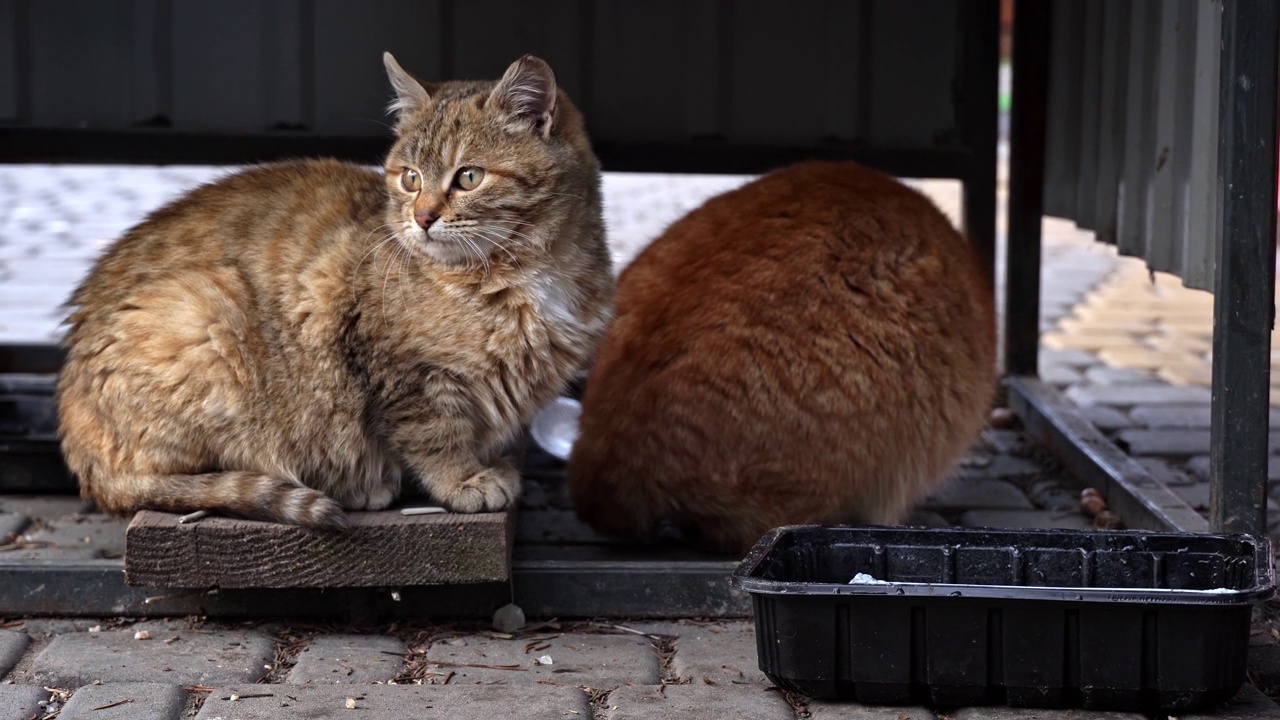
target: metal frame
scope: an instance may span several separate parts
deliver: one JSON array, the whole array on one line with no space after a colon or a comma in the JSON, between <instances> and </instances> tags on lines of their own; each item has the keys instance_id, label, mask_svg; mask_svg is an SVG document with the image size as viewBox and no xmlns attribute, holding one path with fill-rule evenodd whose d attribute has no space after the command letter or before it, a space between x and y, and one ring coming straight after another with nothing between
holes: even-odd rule
<instances>
[{"instance_id":1,"label":"metal frame","mask_svg":"<svg viewBox=\"0 0 1280 720\"><path fill-rule=\"evenodd\" d=\"M1274 320L1275 256L1277 193L1277 47L1280 42L1280 8L1271 0L1223 0L1218 151L1218 185L1221 197L1214 315L1210 530L1265 535L1270 365L1270 336ZM1028 422L1048 444L1067 445L1066 454L1076 459L1077 473L1106 479L1137 509L1154 505L1140 488L1154 481L1120 453L1095 451L1098 440L1109 445L1090 425L1076 422L1067 403L1037 380L1040 225L1044 209L1046 100L1045 75L1050 55L1050 23L1054 2L1017 0L1014 21L1014 74L1011 134L1006 360L1011 394ZM1175 505L1164 520L1175 529L1202 530L1203 522Z\"/></svg>"}]
</instances>

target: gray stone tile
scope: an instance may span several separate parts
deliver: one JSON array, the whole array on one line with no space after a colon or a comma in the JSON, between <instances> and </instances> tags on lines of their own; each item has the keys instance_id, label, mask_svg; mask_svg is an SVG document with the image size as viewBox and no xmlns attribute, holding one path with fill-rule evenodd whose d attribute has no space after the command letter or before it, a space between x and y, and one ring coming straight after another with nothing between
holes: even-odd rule
<instances>
[{"instance_id":1,"label":"gray stone tile","mask_svg":"<svg viewBox=\"0 0 1280 720\"><path fill-rule=\"evenodd\" d=\"M1206 482L1185 485L1172 485L1168 488L1181 498L1194 509L1202 513L1207 513L1209 509L1211 486ZM1280 507L1275 500L1269 498L1267 502L1268 509L1274 511L1280 511Z\"/></svg>"},{"instance_id":2,"label":"gray stone tile","mask_svg":"<svg viewBox=\"0 0 1280 720\"><path fill-rule=\"evenodd\" d=\"M1163 382L1153 373L1145 370L1130 368L1120 368L1107 365L1097 365L1087 369L1084 374L1085 379L1093 385L1102 386L1158 384Z\"/></svg>"},{"instance_id":3,"label":"gray stone tile","mask_svg":"<svg viewBox=\"0 0 1280 720\"><path fill-rule=\"evenodd\" d=\"M1022 480L1032 478L1041 474L1042 468L1036 463L1024 458L1008 455L997 455L989 466L982 471L986 477L1010 480Z\"/></svg>"},{"instance_id":4,"label":"gray stone tile","mask_svg":"<svg viewBox=\"0 0 1280 720\"><path fill-rule=\"evenodd\" d=\"M308 686L250 685L221 687L209 694L197 716L197 720L311 720L315 718L410 718L425 720L491 720L501 718L519 718L523 720L590 720L591 710L586 692L570 687L522 684L518 686L502 685L377 685L355 686L315 685ZM355 708L346 707L349 698ZM234 693L240 699L230 700Z\"/></svg>"},{"instance_id":5,"label":"gray stone tile","mask_svg":"<svg viewBox=\"0 0 1280 720\"><path fill-rule=\"evenodd\" d=\"M1152 429L1204 429L1210 426L1210 408L1208 404L1197 404L1195 405L1173 405L1139 406L1132 409L1129 414L1136 425Z\"/></svg>"},{"instance_id":6,"label":"gray stone tile","mask_svg":"<svg viewBox=\"0 0 1280 720\"><path fill-rule=\"evenodd\" d=\"M1223 707L1208 713L1182 714L1178 716L1181 720L1280 720L1280 707L1264 694L1246 682L1236 696Z\"/></svg>"},{"instance_id":7,"label":"gray stone tile","mask_svg":"<svg viewBox=\"0 0 1280 720\"><path fill-rule=\"evenodd\" d=\"M663 633L676 635L675 654L672 660L672 669L676 676L696 684L741 684L764 683L768 680L758 668L754 622L733 621L708 624L673 625L671 632Z\"/></svg>"},{"instance_id":8,"label":"gray stone tile","mask_svg":"<svg viewBox=\"0 0 1280 720\"><path fill-rule=\"evenodd\" d=\"M629 686L616 689L607 697L603 717L607 720L703 720L710 717L727 718L731 717L737 720L793 720L794 712L780 692L765 690L763 686L742 687L738 686L708 685L697 682L693 684L658 686Z\"/></svg>"},{"instance_id":9,"label":"gray stone tile","mask_svg":"<svg viewBox=\"0 0 1280 720\"><path fill-rule=\"evenodd\" d=\"M165 642L170 639L154 631L150 640L134 640L135 628L120 631L86 632L60 635L37 656L24 682L64 688L74 688L100 680L104 682L145 682L158 680L185 686L195 684L212 685L256 681L267 673L264 665L274 662L274 644L270 638L256 631L222 630L207 632L176 632L177 641Z\"/></svg>"},{"instance_id":10,"label":"gray stone tile","mask_svg":"<svg viewBox=\"0 0 1280 720\"><path fill-rule=\"evenodd\" d=\"M1210 389L1197 386L1149 385L1117 386L1101 386L1090 384L1080 384L1066 390L1066 397L1081 406L1103 405L1117 407L1164 404L1175 405L1183 405L1195 403L1208 403L1210 399Z\"/></svg>"},{"instance_id":11,"label":"gray stone tile","mask_svg":"<svg viewBox=\"0 0 1280 720\"><path fill-rule=\"evenodd\" d=\"M0 495L0 513L15 513L33 517L57 517L87 512L93 504L73 495Z\"/></svg>"},{"instance_id":12,"label":"gray stone tile","mask_svg":"<svg viewBox=\"0 0 1280 720\"><path fill-rule=\"evenodd\" d=\"M959 519L962 527L1022 528L1043 529L1090 529L1092 525L1091 521L1078 512L1039 510L973 510L962 514Z\"/></svg>"},{"instance_id":13,"label":"gray stone tile","mask_svg":"<svg viewBox=\"0 0 1280 720\"><path fill-rule=\"evenodd\" d=\"M187 691L178 685L151 683L110 683L101 685L87 685L76 690L58 716L58 720L179 720L187 702Z\"/></svg>"},{"instance_id":14,"label":"gray stone tile","mask_svg":"<svg viewBox=\"0 0 1280 720\"><path fill-rule=\"evenodd\" d=\"M33 685L0 685L0 720L27 720L43 716L39 702L50 700L50 693L41 687Z\"/></svg>"},{"instance_id":15,"label":"gray stone tile","mask_svg":"<svg viewBox=\"0 0 1280 720\"><path fill-rule=\"evenodd\" d=\"M6 556L10 559L46 559L51 560L113 558L123 558L125 547L125 531L130 520L97 514L84 515L71 515L54 518L28 529L21 537L32 545L26 549L10 551Z\"/></svg>"},{"instance_id":16,"label":"gray stone tile","mask_svg":"<svg viewBox=\"0 0 1280 720\"><path fill-rule=\"evenodd\" d=\"M1039 379L1045 383L1061 387L1078 383L1082 381L1084 377L1080 371L1074 367L1062 364L1051 364L1041 363L1038 372Z\"/></svg>"},{"instance_id":17,"label":"gray stone tile","mask_svg":"<svg viewBox=\"0 0 1280 720\"><path fill-rule=\"evenodd\" d=\"M395 677L403 668L405 647L398 638L379 635L321 635L313 640L298 656L295 664L288 674L287 682L293 684L325 684L385 682Z\"/></svg>"},{"instance_id":18,"label":"gray stone tile","mask_svg":"<svg viewBox=\"0 0 1280 720\"><path fill-rule=\"evenodd\" d=\"M30 639L27 633L10 630L0 630L0 678L4 677L21 659L30 643Z\"/></svg>"},{"instance_id":19,"label":"gray stone tile","mask_svg":"<svg viewBox=\"0 0 1280 720\"><path fill-rule=\"evenodd\" d=\"M546 681L596 688L607 688L627 684L657 684L660 679L660 668L652 642L647 638L635 635L570 634L547 638L543 644L550 646L540 650L525 651L528 640L506 640L481 636L461 637L462 644L435 643L428 651L427 659L457 672L452 683L461 684L486 683L531 684ZM513 666L510 670L471 666L480 664L494 666ZM552 660L550 665L537 663L537 659L546 656Z\"/></svg>"},{"instance_id":20,"label":"gray stone tile","mask_svg":"<svg viewBox=\"0 0 1280 720\"><path fill-rule=\"evenodd\" d=\"M1173 466L1164 458L1151 456L1153 457L1135 457L1135 461L1156 479L1166 486L1185 485L1195 484L1200 480L1182 469Z\"/></svg>"},{"instance_id":21,"label":"gray stone tile","mask_svg":"<svg viewBox=\"0 0 1280 720\"><path fill-rule=\"evenodd\" d=\"M1147 716L1135 713L1090 711L1079 709L1057 709L1053 710L992 706L964 708L946 714L950 720L1148 720Z\"/></svg>"},{"instance_id":22,"label":"gray stone tile","mask_svg":"<svg viewBox=\"0 0 1280 720\"><path fill-rule=\"evenodd\" d=\"M817 701L811 701L808 706L811 720L935 720L935 715L931 710L921 707L875 706ZM947 717L953 717L949 713Z\"/></svg>"},{"instance_id":23,"label":"gray stone tile","mask_svg":"<svg viewBox=\"0 0 1280 720\"><path fill-rule=\"evenodd\" d=\"M1204 454L1190 458L1186 464L1186 470L1201 481L1208 481L1210 473L1210 455ZM1273 455L1268 456L1268 481L1273 484L1280 483L1280 455Z\"/></svg>"},{"instance_id":24,"label":"gray stone tile","mask_svg":"<svg viewBox=\"0 0 1280 720\"><path fill-rule=\"evenodd\" d=\"M1209 452L1210 436L1208 430L1176 430L1172 429L1160 430L1129 429L1118 432L1118 437L1131 455L1155 455L1171 457L1186 457Z\"/></svg>"},{"instance_id":25,"label":"gray stone tile","mask_svg":"<svg viewBox=\"0 0 1280 720\"><path fill-rule=\"evenodd\" d=\"M1099 364L1100 360L1094 355L1080 350L1072 349L1063 349L1041 348L1039 352L1039 363L1044 365L1060 364L1080 369Z\"/></svg>"},{"instance_id":26,"label":"gray stone tile","mask_svg":"<svg viewBox=\"0 0 1280 720\"><path fill-rule=\"evenodd\" d=\"M0 512L0 544L7 544L12 542L27 526L29 522L29 518L25 515L13 513Z\"/></svg>"},{"instance_id":27,"label":"gray stone tile","mask_svg":"<svg viewBox=\"0 0 1280 720\"><path fill-rule=\"evenodd\" d=\"M978 508L1021 509L1029 509L1034 507L1022 491L1011 483L1001 480L982 478L964 478L952 480L936 490L920 503L919 507L943 512Z\"/></svg>"},{"instance_id":28,"label":"gray stone tile","mask_svg":"<svg viewBox=\"0 0 1280 720\"><path fill-rule=\"evenodd\" d=\"M1098 429L1104 432L1110 432L1130 427L1134 424L1128 415L1121 410L1103 405L1096 405L1080 409L1083 416Z\"/></svg>"}]
</instances>

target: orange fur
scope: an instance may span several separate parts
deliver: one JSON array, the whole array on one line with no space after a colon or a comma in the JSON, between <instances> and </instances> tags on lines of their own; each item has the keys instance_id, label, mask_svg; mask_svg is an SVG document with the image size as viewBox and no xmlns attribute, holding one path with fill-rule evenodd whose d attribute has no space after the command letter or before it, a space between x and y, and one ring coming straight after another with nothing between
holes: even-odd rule
<instances>
[{"instance_id":1,"label":"orange fur","mask_svg":"<svg viewBox=\"0 0 1280 720\"><path fill-rule=\"evenodd\" d=\"M718 549L743 552L766 531L779 525L811 523L894 523L945 475L979 432L996 386L993 305L987 282L968 244L926 198L892 179L851 163L806 163L778 171L709 201L673 225L629 266L619 279L616 316L587 379L580 433L568 467L570 487L578 514L601 532L644 537L659 520L670 520Z\"/></svg>"},{"instance_id":2,"label":"orange fur","mask_svg":"<svg viewBox=\"0 0 1280 720\"><path fill-rule=\"evenodd\" d=\"M386 56L388 73L399 96L397 134L383 173L332 161L299 161L251 169L200 188L155 213L109 248L72 298L67 360L58 383L63 451L85 494L107 511L204 509L313 526L342 526L342 509L382 509L399 494L401 474L410 474L436 501L462 512L504 509L517 497L519 477L499 453L528 418L586 364L609 318L613 283L603 230L598 166L579 115L541 60L527 56L513 64L501 81L422 85ZM457 185L460 168L483 169L483 181L465 190ZM439 218L426 229L413 213L428 203ZM413 191L405 184L409 169L422 181Z\"/></svg>"}]
</instances>

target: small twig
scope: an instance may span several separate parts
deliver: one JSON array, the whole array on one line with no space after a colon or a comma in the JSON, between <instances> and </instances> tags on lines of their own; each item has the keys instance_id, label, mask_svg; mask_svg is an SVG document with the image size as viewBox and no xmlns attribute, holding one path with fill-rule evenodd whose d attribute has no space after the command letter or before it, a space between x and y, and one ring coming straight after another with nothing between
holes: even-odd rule
<instances>
[{"instance_id":1,"label":"small twig","mask_svg":"<svg viewBox=\"0 0 1280 720\"><path fill-rule=\"evenodd\" d=\"M517 664L505 665L470 663L444 661L440 660L426 660L427 664L445 667L455 667L476 668L502 670L524 671L527 669Z\"/></svg>"},{"instance_id":2,"label":"small twig","mask_svg":"<svg viewBox=\"0 0 1280 720\"><path fill-rule=\"evenodd\" d=\"M185 524L195 522L208 516L209 512L206 510L199 510L188 514L180 516L177 520L178 524Z\"/></svg>"},{"instance_id":3,"label":"small twig","mask_svg":"<svg viewBox=\"0 0 1280 720\"><path fill-rule=\"evenodd\" d=\"M97 711L120 706L135 701L131 698L127 698L121 700L91 708L92 711Z\"/></svg>"},{"instance_id":4,"label":"small twig","mask_svg":"<svg viewBox=\"0 0 1280 720\"><path fill-rule=\"evenodd\" d=\"M274 697L274 695L270 693L259 693L255 694L237 695L235 699L239 700L255 698L265 698ZM220 698L226 701L232 700L231 696Z\"/></svg>"}]
</instances>

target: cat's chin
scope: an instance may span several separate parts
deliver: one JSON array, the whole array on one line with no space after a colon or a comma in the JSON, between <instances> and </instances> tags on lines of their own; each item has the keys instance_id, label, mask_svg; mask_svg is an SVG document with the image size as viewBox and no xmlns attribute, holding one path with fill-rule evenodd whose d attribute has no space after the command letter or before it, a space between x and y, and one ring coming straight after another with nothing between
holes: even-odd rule
<instances>
[{"instance_id":1,"label":"cat's chin","mask_svg":"<svg viewBox=\"0 0 1280 720\"><path fill-rule=\"evenodd\" d=\"M477 254L476 250L467 246L463 243L447 240L426 239L406 241L414 252L433 264L445 267L456 268L484 265L488 258L483 258Z\"/></svg>"}]
</instances>

